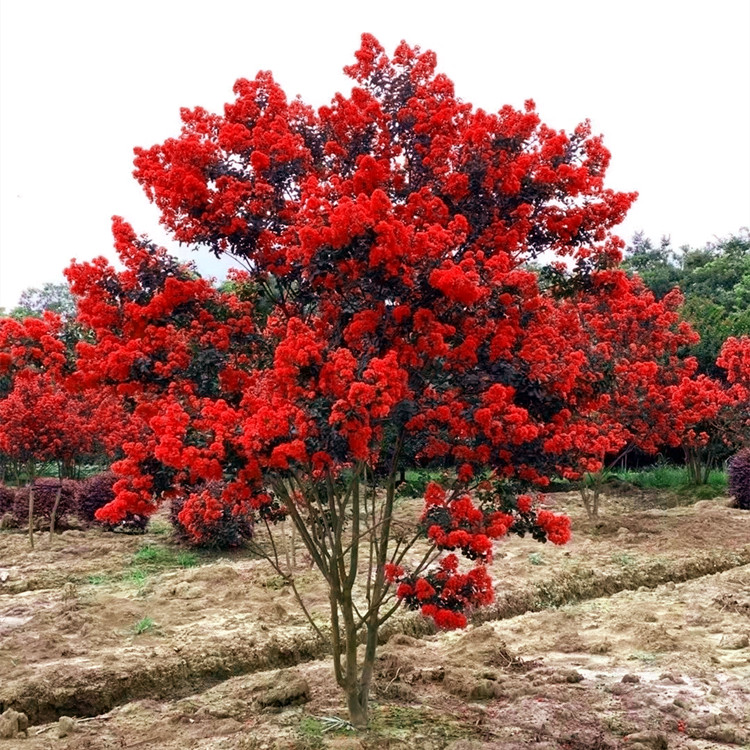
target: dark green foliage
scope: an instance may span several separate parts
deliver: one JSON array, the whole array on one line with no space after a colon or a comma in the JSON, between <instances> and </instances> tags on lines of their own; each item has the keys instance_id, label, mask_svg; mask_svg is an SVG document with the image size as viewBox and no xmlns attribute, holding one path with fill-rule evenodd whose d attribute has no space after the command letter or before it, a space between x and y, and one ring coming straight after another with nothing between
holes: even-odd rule
<instances>
[{"instance_id":1,"label":"dark green foliage","mask_svg":"<svg viewBox=\"0 0 750 750\"><path fill-rule=\"evenodd\" d=\"M737 505L740 509L746 510L750 510L750 448L744 448L731 458L728 465L729 492L734 498Z\"/></svg>"},{"instance_id":2,"label":"dark green foliage","mask_svg":"<svg viewBox=\"0 0 750 750\"><path fill-rule=\"evenodd\" d=\"M35 480L33 485L34 503L33 514L35 519L41 519L48 523L57 497L58 489L60 493L60 498L56 513L59 527L65 516L76 514L77 509L76 498L78 482L74 480L49 478L40 478ZM21 522L28 518L29 492L29 486L16 490L12 514Z\"/></svg>"},{"instance_id":3,"label":"dark green foliage","mask_svg":"<svg viewBox=\"0 0 750 750\"><path fill-rule=\"evenodd\" d=\"M669 237L663 237L658 248L654 246L649 238L644 237L643 233L639 232L634 235L630 245L626 248L626 256L622 266L628 271L637 273L657 298L661 298L681 283L681 271L678 257L672 248Z\"/></svg>"},{"instance_id":4,"label":"dark green foliage","mask_svg":"<svg viewBox=\"0 0 750 750\"><path fill-rule=\"evenodd\" d=\"M668 238L663 238L658 248L641 234L636 234L627 250L623 266L628 271L638 274L657 297L661 297L678 285L685 298L682 313L700 335L701 341L690 349L689 353L697 358L701 371L713 377L723 377L723 371L716 367L715 360L724 341L730 336L750 335L750 232L744 231L698 249L687 247L674 251Z\"/></svg>"},{"instance_id":5,"label":"dark green foliage","mask_svg":"<svg viewBox=\"0 0 750 750\"><path fill-rule=\"evenodd\" d=\"M427 485L434 480L434 472L409 470L404 473L404 481L399 484L397 488L397 495L400 497L406 497L411 498L424 497Z\"/></svg>"}]
</instances>

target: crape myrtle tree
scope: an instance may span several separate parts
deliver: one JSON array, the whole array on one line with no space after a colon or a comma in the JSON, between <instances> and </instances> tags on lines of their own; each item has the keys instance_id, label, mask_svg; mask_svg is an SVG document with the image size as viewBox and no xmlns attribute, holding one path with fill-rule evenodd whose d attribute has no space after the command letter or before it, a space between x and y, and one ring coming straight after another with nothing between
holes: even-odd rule
<instances>
[{"instance_id":1,"label":"crape myrtle tree","mask_svg":"<svg viewBox=\"0 0 750 750\"><path fill-rule=\"evenodd\" d=\"M457 99L450 79L435 71L435 55L401 43L390 59L372 36L364 35L354 64L346 69L355 87L318 110L287 98L268 72L235 84L236 99L220 114L184 109L181 134L149 149L136 149L135 174L175 240L236 258L247 270L240 288L253 294L214 290L116 218L113 230L125 270L117 273L102 260L73 266L68 272L82 321L93 330L93 343L78 345L83 369L119 393L143 427L142 439L125 444L115 500L98 515L115 521L128 511L152 512L161 497L176 493L186 497L179 517L188 530L230 505L236 513L253 510L260 525L289 518L329 588L334 669L354 724L364 726L379 629L400 603L419 610L441 627L462 627L471 608L491 601L493 590L486 568L495 541L511 531L562 544L569 538L569 521L540 506L536 494L565 458L554 440L567 430L570 413L586 414L595 391L587 382L588 348L580 322L553 293L543 291L528 263L551 258L568 262L567 282L607 291L623 244L610 233L636 197L604 188L609 153L585 123L569 134L542 125L532 102L490 114ZM422 457L455 464L454 480L428 485L419 523L405 524L394 517L396 475L408 436ZM205 487L217 479L226 482L219 498ZM268 554L283 570L275 545Z\"/></svg>"},{"instance_id":2,"label":"crape myrtle tree","mask_svg":"<svg viewBox=\"0 0 750 750\"><path fill-rule=\"evenodd\" d=\"M728 338L721 347L714 368L717 372L724 373L724 378L712 378L704 374L681 378L679 382L667 389L672 423L671 428L684 452L687 470L692 484L702 484L707 482L711 470L721 458L735 450L748 446L750 442L750 336Z\"/></svg>"},{"instance_id":3,"label":"crape myrtle tree","mask_svg":"<svg viewBox=\"0 0 750 750\"><path fill-rule=\"evenodd\" d=\"M697 366L695 359L682 357L682 351L697 340L697 335L679 315L682 297L677 289L657 300L637 277L631 279L616 271L612 274L598 274L590 287L576 290L568 299L569 312L578 318L581 328L581 348L588 347L586 378L580 381L587 409L574 411L564 417L567 423L547 444L547 449L561 454L569 465L559 465L558 472L567 478L581 481L581 495L589 518L597 518L604 472L634 448L651 455L668 446L675 447L681 444L681 431L677 429L671 389L686 380L691 380Z\"/></svg>"},{"instance_id":4,"label":"crape myrtle tree","mask_svg":"<svg viewBox=\"0 0 750 750\"><path fill-rule=\"evenodd\" d=\"M31 318L21 321L10 318L0 318L0 452L15 468L17 482L23 469L29 484L28 525L30 545L34 547L33 506L34 500L33 487L38 462L48 459L63 447L56 420L64 411L64 396L55 385L55 374L61 372L66 362L63 344L58 336L60 324L59 317L49 312L39 319Z\"/></svg>"},{"instance_id":5,"label":"crape myrtle tree","mask_svg":"<svg viewBox=\"0 0 750 750\"><path fill-rule=\"evenodd\" d=\"M30 544L33 548L34 496L33 487L39 463L55 461L60 469L82 448L81 441L86 441L88 434L80 412L80 405L73 402L60 384L66 365L65 347L60 335L61 325L59 317L46 312L42 318L28 318L22 321L6 318L0 320L0 451L15 468L17 481L23 468L29 485L28 522ZM54 529L55 513L59 499L59 492L51 514L50 530Z\"/></svg>"},{"instance_id":6,"label":"crape myrtle tree","mask_svg":"<svg viewBox=\"0 0 750 750\"><path fill-rule=\"evenodd\" d=\"M73 477L81 461L96 454L113 453L122 438L121 431L126 424L119 401L98 390L86 390L75 373L75 361L67 345L65 324L58 315L45 311L40 318L30 317L20 320L9 318L0 319L0 454L15 470L17 483L23 472L29 485L28 521L30 543L33 548L34 508L34 482L40 465L56 464L59 481L55 500L44 514L50 518L50 533L54 531L57 511L63 487L63 477Z\"/></svg>"}]
</instances>

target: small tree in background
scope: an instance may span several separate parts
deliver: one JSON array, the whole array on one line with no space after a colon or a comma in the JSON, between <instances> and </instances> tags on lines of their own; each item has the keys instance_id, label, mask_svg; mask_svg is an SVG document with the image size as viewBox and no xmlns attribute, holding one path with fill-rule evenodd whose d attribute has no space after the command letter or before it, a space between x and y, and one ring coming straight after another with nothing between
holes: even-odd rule
<instances>
[{"instance_id":1,"label":"small tree in background","mask_svg":"<svg viewBox=\"0 0 750 750\"><path fill-rule=\"evenodd\" d=\"M19 320L23 320L28 317L42 317L45 312L50 312L60 317L63 322L72 321L76 315L76 305L68 284L64 283L46 283L40 288L28 288L21 295L17 306L11 310L10 315Z\"/></svg>"},{"instance_id":2,"label":"small tree in background","mask_svg":"<svg viewBox=\"0 0 750 750\"><path fill-rule=\"evenodd\" d=\"M702 484L708 481L709 472L714 465L734 450L747 445L750 440L750 337L731 337L724 342L715 364L716 372L726 372L726 379L712 378L702 374L694 377L683 377L679 383L669 389L671 429L678 437L685 454L689 476L692 484Z\"/></svg>"},{"instance_id":3,"label":"small tree in background","mask_svg":"<svg viewBox=\"0 0 750 750\"><path fill-rule=\"evenodd\" d=\"M670 401L670 388L695 373L695 360L681 358L681 349L695 342L697 336L687 323L680 320L679 309L683 298L676 289L659 300L637 279L630 279L618 274L613 277L594 280L606 285L575 292L567 301L567 313L578 320L582 331L581 349L586 352L587 372L579 381L580 392L575 401L589 405L587 410L574 409L567 418L567 429L560 431L546 448L563 456L568 464L558 466L559 473L570 479L581 479L581 494L589 519L598 517L604 471L634 448L652 455L665 446L676 446L681 443L674 427L673 405Z\"/></svg>"},{"instance_id":4,"label":"small tree in background","mask_svg":"<svg viewBox=\"0 0 750 750\"><path fill-rule=\"evenodd\" d=\"M120 438L119 424L123 421L120 402L104 392L83 390L72 374L74 363L66 346L62 322L58 316L47 312L40 318L29 317L21 321L10 318L0 319L0 451L14 468L18 480L23 469L29 487L28 502L30 540L33 547L34 483L40 465L52 463L56 465L58 477L56 501L44 514L50 525L50 532L54 531L57 508L63 489L63 478L75 476L75 467L86 458L103 451L113 451Z\"/></svg>"},{"instance_id":5,"label":"small tree in background","mask_svg":"<svg viewBox=\"0 0 750 750\"><path fill-rule=\"evenodd\" d=\"M33 488L38 462L47 460L50 455L61 448L62 443L57 423L64 411L65 395L55 386L55 375L62 372L65 362L64 347L58 337L60 322L59 317L46 312L42 319L28 318L22 322L7 318L0 319L0 449L16 467L16 475L20 476L20 467L24 467L29 488L28 503L28 526L30 543L33 548L33 511L34 497Z\"/></svg>"},{"instance_id":6,"label":"small tree in background","mask_svg":"<svg viewBox=\"0 0 750 750\"><path fill-rule=\"evenodd\" d=\"M216 549L227 549L244 545L253 538L253 513L236 510L222 502L223 482L208 482L203 488L195 487L196 491L190 498L176 497L171 500L170 509L170 517L177 538L188 545Z\"/></svg>"}]
</instances>

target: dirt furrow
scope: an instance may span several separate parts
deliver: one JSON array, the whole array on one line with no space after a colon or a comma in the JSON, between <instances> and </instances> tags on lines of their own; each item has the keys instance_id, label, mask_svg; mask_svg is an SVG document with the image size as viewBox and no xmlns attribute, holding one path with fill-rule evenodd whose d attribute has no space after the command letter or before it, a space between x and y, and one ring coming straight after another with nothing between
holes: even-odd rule
<instances>
[{"instance_id":1,"label":"dirt furrow","mask_svg":"<svg viewBox=\"0 0 750 750\"><path fill-rule=\"evenodd\" d=\"M9 707L27 714L32 723L50 721L62 715L82 717L99 715L118 705L142 698L173 698L202 690L232 676L290 666L326 656L329 645L315 638L306 627L286 627L283 631L261 638L259 633L240 633L217 637L196 647L189 644L156 646L144 659L144 654L133 655L130 660L108 667L106 651L86 657L39 663L30 670L22 664L17 668L24 674L0 687L0 713ZM495 604L474 614L473 623L511 618L522 614L641 588L653 588L663 583L688 581L750 564L750 545L735 551L712 551L677 560L651 559L615 572L602 572L581 566L551 574L547 580L508 593L498 592ZM382 631L383 641L398 633L421 636L435 632L433 626L415 612L395 617Z\"/></svg>"}]
</instances>

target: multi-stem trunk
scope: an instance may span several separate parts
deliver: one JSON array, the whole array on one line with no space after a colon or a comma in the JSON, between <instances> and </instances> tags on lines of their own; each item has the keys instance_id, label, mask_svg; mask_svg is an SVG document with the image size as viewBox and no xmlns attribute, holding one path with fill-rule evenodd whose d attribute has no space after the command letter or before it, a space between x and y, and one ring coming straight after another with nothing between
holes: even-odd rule
<instances>
[{"instance_id":1,"label":"multi-stem trunk","mask_svg":"<svg viewBox=\"0 0 750 750\"><path fill-rule=\"evenodd\" d=\"M711 458L710 454L703 460L701 448L684 446L685 460L689 483L694 486L698 486L707 483L710 475L711 463Z\"/></svg>"},{"instance_id":2,"label":"multi-stem trunk","mask_svg":"<svg viewBox=\"0 0 750 750\"><path fill-rule=\"evenodd\" d=\"M389 550L397 471L396 460L400 445L399 440L386 482L385 496L376 491L374 471L362 462L352 467L351 475L346 478L329 476L323 481L312 482L303 475L276 479L273 486L278 495L283 498L296 531L328 585L331 625L331 642L336 681L345 694L351 723L358 727L366 727L368 716L368 699L373 676L379 628L398 606L392 603L384 614L381 607L387 599L388 586L383 569L399 549L402 557L417 537L405 544L399 542L393 550ZM369 471L372 486L362 485ZM358 655L358 649L364 642L364 655ZM360 559L364 555L363 568L360 576ZM306 612L309 621L314 625L314 619Z\"/></svg>"},{"instance_id":3,"label":"multi-stem trunk","mask_svg":"<svg viewBox=\"0 0 750 750\"><path fill-rule=\"evenodd\" d=\"M28 529L30 545L33 550L34 546L34 524L33 520L34 506L34 495L33 493L35 477L35 466L33 462L29 462L27 474L29 483L28 521Z\"/></svg>"},{"instance_id":4,"label":"multi-stem trunk","mask_svg":"<svg viewBox=\"0 0 750 750\"><path fill-rule=\"evenodd\" d=\"M371 560L370 573L374 562L375 576L366 591L366 613L359 613L353 600L353 587L356 579L361 527L368 522L366 509L361 502L359 478L355 478L351 495L352 523L351 529L352 539L347 548L335 547L339 563L331 580L331 612L334 629L332 642L334 654L334 667L338 683L346 695L350 721L356 727L366 727L368 719L368 700L373 676L379 628L388 616L381 617L381 607L387 587L384 575L384 567L388 558L392 514L395 497L395 477L392 471L387 480L385 499L378 518L370 529L369 540L374 554ZM363 628L365 649L361 665L358 661L358 648L361 644Z\"/></svg>"},{"instance_id":5,"label":"multi-stem trunk","mask_svg":"<svg viewBox=\"0 0 750 750\"><path fill-rule=\"evenodd\" d=\"M61 497L63 486L62 482L63 470L61 466L60 466L58 471L59 481L53 506L50 518L50 539L54 533L56 517Z\"/></svg>"},{"instance_id":6,"label":"multi-stem trunk","mask_svg":"<svg viewBox=\"0 0 750 750\"><path fill-rule=\"evenodd\" d=\"M598 472L595 474L588 474L588 480L589 484L587 487L587 480L584 479L581 484L580 492L587 515L588 519L591 520L598 518L601 492L603 479L602 472Z\"/></svg>"},{"instance_id":7,"label":"multi-stem trunk","mask_svg":"<svg viewBox=\"0 0 750 750\"><path fill-rule=\"evenodd\" d=\"M383 493L377 489L376 468L361 461L351 466L350 473L330 472L322 478L303 471L272 475L268 478L276 496L283 501L293 528L328 585L331 625L330 636L336 682L345 694L351 723L357 727L366 727L368 719L368 700L373 677L379 629L399 607L399 602L391 594L385 575L386 563L400 564L421 535L421 530L412 530L392 543L392 516L394 507L396 480L403 441L402 433L395 442ZM260 544L257 549L289 583L311 627L323 638L323 633L305 604L294 582L294 552L287 556L275 541L270 525L266 521L271 551L264 551ZM435 559L434 545L413 571L417 575ZM363 644L365 653L357 654Z\"/></svg>"}]
</instances>

